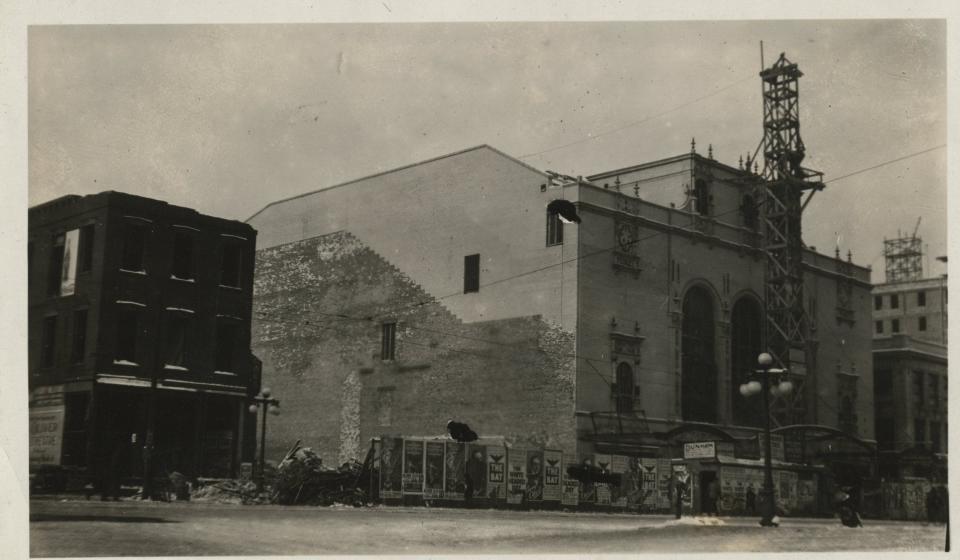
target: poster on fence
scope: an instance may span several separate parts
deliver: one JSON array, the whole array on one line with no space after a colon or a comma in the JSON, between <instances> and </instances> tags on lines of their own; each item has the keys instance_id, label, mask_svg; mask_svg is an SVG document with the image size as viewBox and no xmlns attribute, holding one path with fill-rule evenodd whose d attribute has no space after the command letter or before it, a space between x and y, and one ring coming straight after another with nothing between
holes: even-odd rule
<instances>
[{"instance_id":1,"label":"poster on fence","mask_svg":"<svg viewBox=\"0 0 960 560\"><path fill-rule=\"evenodd\" d=\"M486 446L474 444L468 444L466 450L465 481L465 498L486 498L487 478L486 472L487 458Z\"/></svg>"},{"instance_id":2,"label":"poster on fence","mask_svg":"<svg viewBox=\"0 0 960 560\"><path fill-rule=\"evenodd\" d=\"M578 500L580 505L594 505L597 501L597 489L595 483L587 481L588 482L581 482L579 486L579 493ZM581 466L586 467L592 467L594 464L594 460L592 455L586 455L581 461Z\"/></svg>"},{"instance_id":3,"label":"poster on fence","mask_svg":"<svg viewBox=\"0 0 960 560\"><path fill-rule=\"evenodd\" d=\"M424 498L439 499L443 497L444 481L444 442L440 441L427 441L426 448L424 494Z\"/></svg>"},{"instance_id":4,"label":"poster on fence","mask_svg":"<svg viewBox=\"0 0 960 560\"><path fill-rule=\"evenodd\" d=\"M777 481L778 493L777 497L778 503L782 505L787 511L797 508L797 483L798 477L796 472L790 471L779 471L779 476Z\"/></svg>"},{"instance_id":5,"label":"poster on fence","mask_svg":"<svg viewBox=\"0 0 960 560\"><path fill-rule=\"evenodd\" d=\"M817 494L817 483L816 479L812 479L808 480L798 480L797 487L797 497L798 507L810 511L815 507Z\"/></svg>"},{"instance_id":6,"label":"poster on fence","mask_svg":"<svg viewBox=\"0 0 960 560\"><path fill-rule=\"evenodd\" d=\"M508 449L507 503L512 504L518 504L522 503L525 495L527 482L526 473L527 457L525 449L517 448Z\"/></svg>"},{"instance_id":7,"label":"poster on fence","mask_svg":"<svg viewBox=\"0 0 960 560\"><path fill-rule=\"evenodd\" d=\"M424 442L421 440L412 440L406 439L403 444L404 448L403 479L403 493L409 495L418 495L423 493L423 485L424 479L423 475L424 459Z\"/></svg>"},{"instance_id":8,"label":"poster on fence","mask_svg":"<svg viewBox=\"0 0 960 560\"><path fill-rule=\"evenodd\" d=\"M381 497L385 499L398 499L402 497L402 491L403 439L394 437L382 437L380 461L380 479Z\"/></svg>"},{"instance_id":9,"label":"poster on fence","mask_svg":"<svg viewBox=\"0 0 960 560\"><path fill-rule=\"evenodd\" d=\"M658 503L657 507L660 509L672 509L670 491L672 472L670 459L657 459L657 466L658 488Z\"/></svg>"},{"instance_id":10,"label":"poster on fence","mask_svg":"<svg viewBox=\"0 0 960 560\"><path fill-rule=\"evenodd\" d=\"M544 482L545 474L543 466L543 450L537 449L529 449L526 453L526 481L525 499L529 502L539 502L543 500Z\"/></svg>"},{"instance_id":11,"label":"poster on fence","mask_svg":"<svg viewBox=\"0 0 960 560\"><path fill-rule=\"evenodd\" d=\"M466 444L449 441L446 444L446 469L444 490L444 497L449 500L463 500L465 492L465 450Z\"/></svg>"},{"instance_id":12,"label":"poster on fence","mask_svg":"<svg viewBox=\"0 0 960 560\"><path fill-rule=\"evenodd\" d=\"M569 506L573 507L579 505L580 484L577 480L571 477L568 472L570 467L576 466L577 462L570 456L564 455L562 463L563 465L561 470L562 488L561 503L565 506Z\"/></svg>"},{"instance_id":13,"label":"poster on fence","mask_svg":"<svg viewBox=\"0 0 960 560\"><path fill-rule=\"evenodd\" d=\"M596 485L596 504L606 506L611 504L611 491L609 483L600 483ZM611 456L607 455L596 454L594 457L594 464L598 467L605 473L610 473Z\"/></svg>"},{"instance_id":14,"label":"poster on fence","mask_svg":"<svg viewBox=\"0 0 960 560\"><path fill-rule=\"evenodd\" d=\"M554 450L545 450L543 455L544 461L544 474L543 501L560 501L562 493L562 479L561 475L562 461L562 452Z\"/></svg>"},{"instance_id":15,"label":"poster on fence","mask_svg":"<svg viewBox=\"0 0 960 560\"><path fill-rule=\"evenodd\" d=\"M640 485L640 493L641 499L639 501L645 508L654 509L658 507L659 497L659 488L658 471L659 464L657 459L649 458L637 459L641 476Z\"/></svg>"},{"instance_id":16,"label":"poster on fence","mask_svg":"<svg viewBox=\"0 0 960 560\"><path fill-rule=\"evenodd\" d=\"M492 500L503 500L506 496L506 478L507 456L505 447L497 446L490 446L486 448L487 460L487 475L486 496Z\"/></svg>"},{"instance_id":17,"label":"poster on fence","mask_svg":"<svg viewBox=\"0 0 960 560\"><path fill-rule=\"evenodd\" d=\"M628 474L629 457L618 455L610 455L610 471L611 473L620 475L620 484L610 484L611 498L611 505L618 508L625 508L632 483L631 477Z\"/></svg>"}]
</instances>

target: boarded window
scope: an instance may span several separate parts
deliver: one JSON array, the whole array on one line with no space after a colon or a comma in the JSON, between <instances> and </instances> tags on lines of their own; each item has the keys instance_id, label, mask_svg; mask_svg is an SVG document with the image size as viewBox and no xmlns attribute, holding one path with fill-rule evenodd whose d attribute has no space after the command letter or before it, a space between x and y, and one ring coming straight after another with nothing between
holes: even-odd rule
<instances>
[{"instance_id":1,"label":"boarded window","mask_svg":"<svg viewBox=\"0 0 960 560\"><path fill-rule=\"evenodd\" d=\"M44 318L42 326L41 338L40 367L52 367L55 362L55 348L56 338L57 316L50 316Z\"/></svg>"},{"instance_id":2,"label":"boarded window","mask_svg":"<svg viewBox=\"0 0 960 560\"><path fill-rule=\"evenodd\" d=\"M88 315L88 309L74 311L73 322L73 336L71 354L71 363L80 363L84 361L86 352L86 338Z\"/></svg>"},{"instance_id":3,"label":"boarded window","mask_svg":"<svg viewBox=\"0 0 960 560\"><path fill-rule=\"evenodd\" d=\"M136 271L144 271L144 266L147 232L147 228L144 224L126 223L124 227L124 238L123 251L121 259L121 268L125 270Z\"/></svg>"},{"instance_id":4,"label":"boarded window","mask_svg":"<svg viewBox=\"0 0 960 560\"><path fill-rule=\"evenodd\" d=\"M714 303L711 294L704 288L698 286L690 289L684 299L683 306L681 346L681 412L684 420L694 421L715 422L717 415L717 390L718 386L717 369L714 355L715 343L714 320Z\"/></svg>"},{"instance_id":5,"label":"boarded window","mask_svg":"<svg viewBox=\"0 0 960 560\"><path fill-rule=\"evenodd\" d=\"M222 246L221 255L221 266L220 285L240 288L242 260L242 246L238 243L227 242Z\"/></svg>"},{"instance_id":6,"label":"boarded window","mask_svg":"<svg viewBox=\"0 0 960 560\"><path fill-rule=\"evenodd\" d=\"M480 276L480 255L478 254L464 256L464 293L478 292L480 285L479 274Z\"/></svg>"},{"instance_id":7,"label":"boarded window","mask_svg":"<svg viewBox=\"0 0 960 560\"><path fill-rule=\"evenodd\" d=\"M215 370L223 372L230 372L235 373L236 361L236 357L238 353L239 339L239 325L235 322L224 320L218 321L216 340L216 353Z\"/></svg>"},{"instance_id":8,"label":"boarded window","mask_svg":"<svg viewBox=\"0 0 960 560\"><path fill-rule=\"evenodd\" d=\"M80 228L79 271L83 272L90 271L92 268L95 231L95 226L92 224Z\"/></svg>"},{"instance_id":9,"label":"boarded window","mask_svg":"<svg viewBox=\"0 0 960 560\"><path fill-rule=\"evenodd\" d=\"M546 245L549 246L558 245L563 243L563 224L557 212L548 210L546 218L547 219L546 230Z\"/></svg>"},{"instance_id":10,"label":"boarded window","mask_svg":"<svg viewBox=\"0 0 960 560\"><path fill-rule=\"evenodd\" d=\"M183 231L175 231L174 236L173 253L172 272L173 276L179 279L192 279L195 277L194 268L194 239L192 235Z\"/></svg>"},{"instance_id":11,"label":"boarded window","mask_svg":"<svg viewBox=\"0 0 960 560\"><path fill-rule=\"evenodd\" d=\"M395 360L396 338L396 323L394 322L382 323L381 334L381 360Z\"/></svg>"},{"instance_id":12,"label":"boarded window","mask_svg":"<svg viewBox=\"0 0 960 560\"><path fill-rule=\"evenodd\" d=\"M190 322L190 318L179 315L170 315L167 325L165 356L165 365L184 367L187 363L187 348L190 338L189 328Z\"/></svg>"}]
</instances>

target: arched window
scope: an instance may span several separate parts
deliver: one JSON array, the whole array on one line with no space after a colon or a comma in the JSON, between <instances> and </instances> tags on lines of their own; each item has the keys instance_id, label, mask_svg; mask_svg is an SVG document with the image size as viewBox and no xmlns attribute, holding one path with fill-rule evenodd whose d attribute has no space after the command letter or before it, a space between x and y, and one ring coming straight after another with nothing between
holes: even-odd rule
<instances>
[{"instance_id":1,"label":"arched window","mask_svg":"<svg viewBox=\"0 0 960 560\"><path fill-rule=\"evenodd\" d=\"M751 373L758 368L757 359L762 350L763 315L760 305L756 300L747 297L739 299L734 305L731 320L731 376L733 415L735 424L762 427L762 406L758 396L745 397L738 392L740 385L747 382Z\"/></svg>"},{"instance_id":2,"label":"arched window","mask_svg":"<svg viewBox=\"0 0 960 560\"><path fill-rule=\"evenodd\" d=\"M708 216L710 213L709 204L710 200L709 191L707 183L704 179L696 179L695 182L694 194L696 202L696 212L703 216Z\"/></svg>"},{"instance_id":3,"label":"arched window","mask_svg":"<svg viewBox=\"0 0 960 560\"><path fill-rule=\"evenodd\" d=\"M756 230L758 226L758 209L755 201L752 196L748 194L743 196L741 206L742 219L744 227L748 228L752 230Z\"/></svg>"},{"instance_id":4,"label":"arched window","mask_svg":"<svg viewBox=\"0 0 960 560\"><path fill-rule=\"evenodd\" d=\"M714 358L714 329L713 298L705 288L695 286L687 292L683 304L682 338L681 343L682 366L681 379L681 403L683 420L714 422L717 417L717 383L716 366Z\"/></svg>"},{"instance_id":5,"label":"arched window","mask_svg":"<svg viewBox=\"0 0 960 560\"><path fill-rule=\"evenodd\" d=\"M622 361L617 367L616 378L616 389L615 396L617 413L629 413L633 411L633 398L634 382L632 369L630 365Z\"/></svg>"}]
</instances>

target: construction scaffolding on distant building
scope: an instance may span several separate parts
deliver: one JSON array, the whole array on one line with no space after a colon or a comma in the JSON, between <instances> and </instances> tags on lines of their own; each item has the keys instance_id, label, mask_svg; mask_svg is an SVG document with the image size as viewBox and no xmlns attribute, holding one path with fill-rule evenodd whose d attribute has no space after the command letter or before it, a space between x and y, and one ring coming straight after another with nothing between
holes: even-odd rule
<instances>
[{"instance_id":1,"label":"construction scaffolding on distant building","mask_svg":"<svg viewBox=\"0 0 960 560\"><path fill-rule=\"evenodd\" d=\"M916 229L911 236L891 239L884 239L884 248L886 279L887 283L919 280L923 278L922 257L923 259L922 239L916 235Z\"/></svg>"}]
</instances>

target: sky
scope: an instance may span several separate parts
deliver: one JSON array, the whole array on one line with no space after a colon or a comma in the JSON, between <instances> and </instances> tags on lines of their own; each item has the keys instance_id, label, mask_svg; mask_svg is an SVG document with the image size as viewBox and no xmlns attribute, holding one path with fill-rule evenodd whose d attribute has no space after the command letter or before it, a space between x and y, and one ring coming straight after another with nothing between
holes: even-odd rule
<instances>
[{"instance_id":1,"label":"sky","mask_svg":"<svg viewBox=\"0 0 960 560\"><path fill-rule=\"evenodd\" d=\"M541 23L455 23L216 25L103 25L30 27L28 34L28 196L30 206L64 195L116 190L157 198L222 217L245 220L269 202L481 144L488 144L541 169L583 176L688 152L693 136L701 154L712 144L714 158L736 167L739 155L754 151L761 139L760 41L767 66L783 51L805 73L800 82L801 133L808 153L804 165L824 172L827 188L815 196L804 216L804 241L825 253L852 251L855 263L874 267L873 281L882 281L882 239L912 232L917 222L928 253L926 275L947 272L934 257L946 254L946 24L941 20L876 20ZM925 150L931 151L847 177L843 176Z\"/></svg>"}]
</instances>

